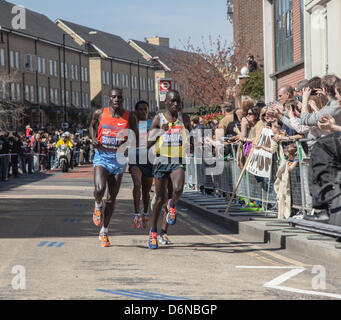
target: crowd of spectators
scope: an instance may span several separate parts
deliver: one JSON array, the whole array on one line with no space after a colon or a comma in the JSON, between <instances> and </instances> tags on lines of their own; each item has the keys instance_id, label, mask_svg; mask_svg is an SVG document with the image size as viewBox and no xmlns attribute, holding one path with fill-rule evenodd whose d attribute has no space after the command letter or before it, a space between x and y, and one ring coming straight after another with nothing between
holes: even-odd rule
<instances>
[{"instance_id":1,"label":"crowd of spectators","mask_svg":"<svg viewBox=\"0 0 341 320\"><path fill-rule=\"evenodd\" d=\"M246 159L253 145L257 144L256 140L263 128L269 128L273 131L271 145L266 151L272 152L274 160L284 159L288 163L289 173L298 166L298 155L295 141L303 139L302 146L306 154L310 154L316 142L333 132L341 131L341 79L334 75L327 75L322 78L316 77L300 81L295 88L289 85L282 86L278 92L278 100L267 104L262 101L255 101L251 99L245 99L235 108L230 102L221 106L221 113L224 117L220 121L212 120L205 122L204 117L192 116L192 124L194 129L200 128L213 129L212 137L204 137L205 145L210 144L214 150L216 146L224 144L224 156L231 154L231 145L237 146L236 159L239 168L243 168ZM216 136L216 129L223 129L223 136ZM272 179L276 179L278 172L274 171ZM213 154L221 158L222 154Z\"/></svg>"},{"instance_id":2,"label":"crowd of spectators","mask_svg":"<svg viewBox=\"0 0 341 320\"><path fill-rule=\"evenodd\" d=\"M8 181L9 177L17 178L21 175L32 174L57 169L56 152L56 145L65 131L65 129L56 129L51 125L41 128L36 128L32 129L28 124L24 130L15 132L0 132L0 178L3 182ZM83 129L79 123L76 127L67 129L71 134L71 141L73 145L73 166L83 166L81 165L92 163L93 155L92 143L87 129Z\"/></svg>"}]
</instances>

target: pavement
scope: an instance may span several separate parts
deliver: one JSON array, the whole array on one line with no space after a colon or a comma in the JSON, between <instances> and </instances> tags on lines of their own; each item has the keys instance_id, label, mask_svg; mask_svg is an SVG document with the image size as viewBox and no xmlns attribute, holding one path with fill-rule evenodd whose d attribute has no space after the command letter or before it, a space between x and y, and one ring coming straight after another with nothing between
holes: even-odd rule
<instances>
[{"instance_id":1,"label":"pavement","mask_svg":"<svg viewBox=\"0 0 341 320\"><path fill-rule=\"evenodd\" d=\"M191 192L185 192L178 206L178 222L168 230L172 245L160 246L158 250L150 250L147 245L148 229L135 230L130 226L133 211L132 182L129 174L124 175L115 211L109 231L111 248L100 248L97 229L92 222L93 200L93 170L91 166L84 166L67 173L56 171L21 176L0 185L0 299L12 300L53 299L129 300L144 299L148 300L179 299L205 300L246 299L286 300L313 299L341 299L341 279L339 270L340 260L321 257L314 253L294 254L294 243L290 240L300 236L298 230L295 235L288 234L285 243L277 240L275 230L283 229L283 225L274 227L266 224L274 224L274 220L265 220L261 212L251 220L246 216L231 216L227 220L222 211L227 201ZM325 288L312 286L318 266L322 266L327 273L325 279ZM24 288L18 287L21 276L25 277ZM233 207L231 214L238 213L237 207ZM263 221L265 226L257 228ZM223 216L210 213L213 211ZM245 238L260 240L251 241Z\"/></svg>"},{"instance_id":2,"label":"pavement","mask_svg":"<svg viewBox=\"0 0 341 320\"><path fill-rule=\"evenodd\" d=\"M232 205L227 216L225 212L227 205L227 200L223 198L218 198L214 196L206 195L198 191L189 191L185 191L180 201L181 206L201 216L202 217L225 227L246 240L251 241L258 241L270 244L281 248L293 253L323 261L333 264L339 264L341 261L341 243L338 242L336 237L328 236L307 230L293 224L286 220L280 220L270 215L266 216L263 212L255 211L242 211L241 206L236 204Z\"/></svg>"}]
</instances>

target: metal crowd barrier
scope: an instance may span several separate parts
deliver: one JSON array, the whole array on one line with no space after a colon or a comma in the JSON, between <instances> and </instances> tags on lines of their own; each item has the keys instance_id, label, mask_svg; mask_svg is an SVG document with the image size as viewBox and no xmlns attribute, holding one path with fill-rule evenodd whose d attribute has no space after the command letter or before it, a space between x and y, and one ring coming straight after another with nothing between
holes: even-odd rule
<instances>
[{"instance_id":1,"label":"metal crowd barrier","mask_svg":"<svg viewBox=\"0 0 341 320\"><path fill-rule=\"evenodd\" d=\"M236 149L232 147L233 153L230 159L224 160L223 173L215 175L210 173L208 169L212 168L215 164L211 164L217 159L213 157L205 159L197 159L192 156L187 158L186 173L186 189L199 190L205 193L214 193L219 195L228 199L233 193L242 170L237 166L236 157ZM299 164L293 171L290 177L290 181L292 208L302 211L310 212L312 209L312 199L309 190L309 178L308 171L310 158L304 151L302 147L302 140L296 142L298 148ZM268 211L268 208L277 203L277 196L274 190L274 184L276 177L275 175L270 179L264 178L258 179L252 174L246 171L245 172L236 193L236 198L246 198L251 201L257 201L261 202L264 211Z\"/></svg>"}]
</instances>

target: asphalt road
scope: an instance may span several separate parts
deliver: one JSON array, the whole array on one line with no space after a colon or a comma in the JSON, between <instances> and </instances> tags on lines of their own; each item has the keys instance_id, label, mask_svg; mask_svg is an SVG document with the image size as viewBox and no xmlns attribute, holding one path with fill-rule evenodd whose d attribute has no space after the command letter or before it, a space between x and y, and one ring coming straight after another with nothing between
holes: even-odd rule
<instances>
[{"instance_id":1,"label":"asphalt road","mask_svg":"<svg viewBox=\"0 0 341 320\"><path fill-rule=\"evenodd\" d=\"M65 174L58 172L26 176L0 185L0 299L19 300L36 299L47 300L74 299L107 300L169 300L187 299L192 300L263 299L267 300L284 299L341 299L341 278L338 266L324 265L324 261L313 261L308 257L299 257L267 244L250 242L223 228L200 218L192 212L180 207L176 225L170 227L169 234L172 244L168 246L160 246L158 250L148 250L148 230L134 230L131 226L133 207L130 175L125 175L116 205L116 209L109 230L111 248L101 248L98 238L99 229L92 224L93 198L93 171L91 167L82 167Z\"/></svg>"}]
</instances>

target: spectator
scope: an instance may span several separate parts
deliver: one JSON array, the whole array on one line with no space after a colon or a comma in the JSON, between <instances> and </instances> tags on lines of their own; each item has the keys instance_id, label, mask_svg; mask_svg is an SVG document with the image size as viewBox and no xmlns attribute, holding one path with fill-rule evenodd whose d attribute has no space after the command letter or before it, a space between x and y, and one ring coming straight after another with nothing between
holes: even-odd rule
<instances>
[{"instance_id":1,"label":"spectator","mask_svg":"<svg viewBox=\"0 0 341 320\"><path fill-rule=\"evenodd\" d=\"M247 64L249 72L250 73L254 72L254 71L258 70L258 66L256 61L255 60L253 55L249 55L247 59Z\"/></svg>"},{"instance_id":2,"label":"spectator","mask_svg":"<svg viewBox=\"0 0 341 320\"><path fill-rule=\"evenodd\" d=\"M3 181L7 181L8 179L9 158L9 154L10 148L9 143L7 138L8 134L5 132L1 132L3 133L0 133L0 149L1 173L1 180Z\"/></svg>"},{"instance_id":3,"label":"spectator","mask_svg":"<svg viewBox=\"0 0 341 320\"><path fill-rule=\"evenodd\" d=\"M34 135L34 138L32 146L33 156L33 163L34 171L35 173L39 172L40 168L40 161L41 143L41 137L40 133L38 133ZM31 141L32 143L32 140Z\"/></svg>"},{"instance_id":4,"label":"spectator","mask_svg":"<svg viewBox=\"0 0 341 320\"><path fill-rule=\"evenodd\" d=\"M301 124L311 126L317 126L322 117L327 116L331 116L334 118L337 125L341 125L341 109L338 102L337 98L336 100L335 84L340 79L333 75L324 76L321 82L322 90L322 94L327 97L328 103L321 109L315 113L309 113L308 107L308 103L312 89L307 89L306 99L303 99L303 104L301 118Z\"/></svg>"},{"instance_id":5,"label":"spectator","mask_svg":"<svg viewBox=\"0 0 341 320\"><path fill-rule=\"evenodd\" d=\"M228 104L223 104L221 107L223 114L225 115L223 119L220 120L218 127L218 129L220 129L224 130L224 131L223 135L225 136L227 132L227 129L228 125L234 121L234 108L232 104L230 103L226 103Z\"/></svg>"}]
</instances>

